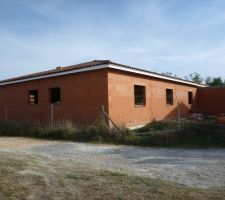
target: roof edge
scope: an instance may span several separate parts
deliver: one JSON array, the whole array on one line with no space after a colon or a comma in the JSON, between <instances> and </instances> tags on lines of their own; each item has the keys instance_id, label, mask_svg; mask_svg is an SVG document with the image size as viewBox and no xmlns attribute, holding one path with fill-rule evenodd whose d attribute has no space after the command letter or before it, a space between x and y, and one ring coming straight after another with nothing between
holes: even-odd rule
<instances>
[{"instance_id":1,"label":"roof edge","mask_svg":"<svg viewBox=\"0 0 225 200\"><path fill-rule=\"evenodd\" d=\"M67 71L63 71L58 73L48 74L43 75L35 77L26 78L17 80L11 80L4 82L0 82L0 86L8 85L13 84L30 81L35 80L37 80L47 78L60 76L69 74L73 74L88 71L92 71L94 70L106 68L117 69L117 70L129 72L153 77L169 81L171 81L183 84L190 85L197 87L207 87L206 85L194 83L193 82L181 79L163 75L145 70L138 68L131 67L129 66L116 63L115 63L108 60L107 61L105 64L101 64L90 66L80 68Z\"/></svg>"},{"instance_id":2,"label":"roof edge","mask_svg":"<svg viewBox=\"0 0 225 200\"><path fill-rule=\"evenodd\" d=\"M167 76L161 75L160 74L151 72L144 70L136 68L126 68L122 65L117 64L115 63L111 63L110 65L109 63L109 68L117 69L120 70L129 72L138 74L145 75L161 79L170 81L177 82L181 83L195 86L200 87L206 87L206 85L194 83L194 82L184 80L180 79Z\"/></svg>"},{"instance_id":3,"label":"roof edge","mask_svg":"<svg viewBox=\"0 0 225 200\"><path fill-rule=\"evenodd\" d=\"M98 65L84 68L76 69L64 72L57 73L45 75L29 78L28 78L17 80L5 82L0 82L0 86L8 85L13 84L25 82L35 80L39 80L41 79L54 77L61 76L65 75L78 73L87 71L91 71L99 69L108 68L108 64L104 64L102 65Z\"/></svg>"}]
</instances>

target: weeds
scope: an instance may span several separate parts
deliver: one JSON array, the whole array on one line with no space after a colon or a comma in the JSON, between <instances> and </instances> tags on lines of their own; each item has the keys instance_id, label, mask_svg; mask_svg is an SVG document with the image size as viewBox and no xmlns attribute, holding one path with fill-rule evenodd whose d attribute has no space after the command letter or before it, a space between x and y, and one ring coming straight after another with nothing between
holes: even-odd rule
<instances>
[{"instance_id":1,"label":"weeds","mask_svg":"<svg viewBox=\"0 0 225 200\"><path fill-rule=\"evenodd\" d=\"M109 129L107 125L101 121L92 125L79 128L75 128L71 126L59 127L52 128L50 127L39 124L34 124L12 123L0 123L0 136L16 136L31 137L47 139L64 140L87 141L101 142L118 143L128 143L128 141L135 137L133 133L127 129L123 128L119 129Z\"/></svg>"},{"instance_id":2,"label":"weeds","mask_svg":"<svg viewBox=\"0 0 225 200\"><path fill-rule=\"evenodd\" d=\"M74 174L68 174L67 173L66 178L79 181L79 180L88 181L90 180L90 177L85 175L82 175L78 174L80 175Z\"/></svg>"},{"instance_id":3,"label":"weeds","mask_svg":"<svg viewBox=\"0 0 225 200\"><path fill-rule=\"evenodd\" d=\"M75 128L70 125L68 126L52 128L38 124L0 123L0 136L20 136L42 138L46 139L67 140L89 142L111 143L143 146L164 147L225 147L225 126L206 121L207 122L202 122L182 121L182 129L177 129L177 121L155 121L142 128L132 131L125 128L115 129L109 129L105 122L101 120L92 125L79 128Z\"/></svg>"},{"instance_id":4,"label":"weeds","mask_svg":"<svg viewBox=\"0 0 225 200\"><path fill-rule=\"evenodd\" d=\"M148 124L141 128L137 129L136 128L136 132L140 133L144 132L153 131L160 131L164 130L177 129L179 126L178 122L174 120L167 120L163 121L154 121ZM182 126L184 122L182 120L181 125Z\"/></svg>"},{"instance_id":5,"label":"weeds","mask_svg":"<svg viewBox=\"0 0 225 200\"><path fill-rule=\"evenodd\" d=\"M217 124L213 122L195 122L191 121L187 122L182 122L182 129L173 129L176 124L172 121L173 122L165 121L159 122L154 122L150 124L145 127L148 131L144 134L137 137L133 144L136 145L148 146L165 147L225 147L225 126ZM140 129L138 129L137 132L140 133ZM152 129L150 128L155 127Z\"/></svg>"}]
</instances>

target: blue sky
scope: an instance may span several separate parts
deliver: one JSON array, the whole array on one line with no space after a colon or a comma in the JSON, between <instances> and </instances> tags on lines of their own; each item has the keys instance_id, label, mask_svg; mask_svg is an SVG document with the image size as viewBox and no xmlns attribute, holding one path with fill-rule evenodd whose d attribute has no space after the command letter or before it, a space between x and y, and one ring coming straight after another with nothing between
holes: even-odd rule
<instances>
[{"instance_id":1,"label":"blue sky","mask_svg":"<svg viewBox=\"0 0 225 200\"><path fill-rule=\"evenodd\" d=\"M182 77L193 72L198 72L204 77L208 75L225 77L225 0L78 0L0 0L0 79L2 79L53 68L57 66L63 66L96 59L109 59L113 61L138 67L157 72L171 72Z\"/></svg>"}]
</instances>

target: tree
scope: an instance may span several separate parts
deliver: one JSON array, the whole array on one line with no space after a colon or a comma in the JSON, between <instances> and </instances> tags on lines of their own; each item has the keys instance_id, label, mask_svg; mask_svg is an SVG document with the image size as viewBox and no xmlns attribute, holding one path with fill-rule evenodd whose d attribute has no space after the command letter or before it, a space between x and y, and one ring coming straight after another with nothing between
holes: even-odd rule
<instances>
[{"instance_id":1,"label":"tree","mask_svg":"<svg viewBox=\"0 0 225 200\"><path fill-rule=\"evenodd\" d=\"M209 86L224 86L225 84L225 80L222 79L222 77L207 77L205 81L205 83Z\"/></svg>"},{"instance_id":2,"label":"tree","mask_svg":"<svg viewBox=\"0 0 225 200\"><path fill-rule=\"evenodd\" d=\"M204 83L209 86L225 86L225 79L224 79L221 77L211 77L209 76L205 79L202 78L201 75L195 72L190 74L189 75L184 77L185 80L188 80L198 84L202 84ZM168 72L164 73L161 74L172 77L178 78L178 76L172 73Z\"/></svg>"},{"instance_id":3,"label":"tree","mask_svg":"<svg viewBox=\"0 0 225 200\"><path fill-rule=\"evenodd\" d=\"M203 78L199 75L201 74L199 74L195 72L191 74L187 77L184 78L187 79L195 83L200 84L203 82Z\"/></svg>"}]
</instances>

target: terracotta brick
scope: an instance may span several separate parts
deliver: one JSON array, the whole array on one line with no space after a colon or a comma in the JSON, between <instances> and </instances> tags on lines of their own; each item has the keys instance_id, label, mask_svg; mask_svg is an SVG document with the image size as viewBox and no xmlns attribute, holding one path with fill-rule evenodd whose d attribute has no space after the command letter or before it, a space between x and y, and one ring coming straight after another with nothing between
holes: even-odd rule
<instances>
[{"instance_id":1,"label":"terracotta brick","mask_svg":"<svg viewBox=\"0 0 225 200\"><path fill-rule=\"evenodd\" d=\"M127 73L120 71L110 70L108 76L108 93L110 101L109 106L109 114L114 121L118 124L128 126L147 123L153 120L158 120L177 117L177 109L178 101L181 101L182 105L182 115L184 116L188 114L191 107L188 103L188 91L193 91L194 98L196 98L196 94L197 88L195 87L184 85L162 80L151 78L146 76L138 75ZM134 106L134 85L142 85L146 87L146 106ZM166 88L170 88L174 90L174 105L166 105ZM120 88L126 88L126 92L118 93L118 84ZM196 105L196 99L195 102Z\"/></svg>"},{"instance_id":2,"label":"terracotta brick","mask_svg":"<svg viewBox=\"0 0 225 200\"><path fill-rule=\"evenodd\" d=\"M35 122L48 123L50 115L49 88L56 87L61 87L61 103L54 106L54 116L56 121L70 120L76 123L84 124L93 122L99 115L102 105L104 105L106 111L113 120L119 125L131 126L139 124L144 124L154 120L158 120L177 117L177 105L180 100L182 104L182 116L187 115L191 107L188 103L188 91L193 91L194 99L194 105L196 105L196 87L155 78L111 69L100 69L98 70L60 76L15 84L0 86L0 119L4 121L5 115L4 109L7 107L8 117L8 121L30 122ZM134 106L134 85L143 85L146 89L146 106ZM39 104L32 106L28 105L28 90L38 89L39 93ZM166 88L170 88L174 90L174 105L166 105Z\"/></svg>"},{"instance_id":3,"label":"terracotta brick","mask_svg":"<svg viewBox=\"0 0 225 200\"><path fill-rule=\"evenodd\" d=\"M50 111L49 88L56 87L61 87L61 103L54 106L54 111L55 121L70 120L81 123L86 123L94 121L99 114L101 105L105 106L106 111L108 111L107 84L107 70L97 70L92 72L79 73L71 75L60 76L52 78L37 80L4 86L0 86L0 116L3 121L4 119L4 108L7 107L8 113L8 120L12 121L29 122L39 122L46 123L49 121ZM39 105L28 105L28 90L38 89L39 94Z\"/></svg>"}]
</instances>

